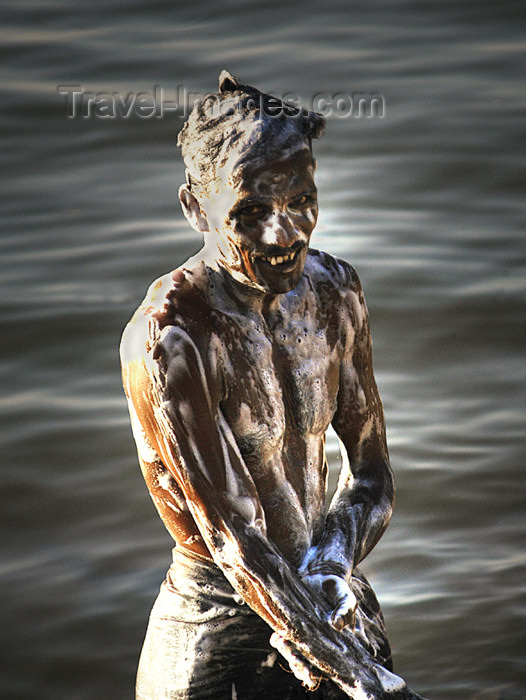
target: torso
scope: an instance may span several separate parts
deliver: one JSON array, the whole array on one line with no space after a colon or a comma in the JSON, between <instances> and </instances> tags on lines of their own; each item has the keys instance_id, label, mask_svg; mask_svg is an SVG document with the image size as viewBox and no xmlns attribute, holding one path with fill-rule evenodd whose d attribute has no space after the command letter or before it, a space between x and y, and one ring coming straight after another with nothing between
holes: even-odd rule
<instances>
[{"instance_id":1,"label":"torso","mask_svg":"<svg viewBox=\"0 0 526 700\"><path fill-rule=\"evenodd\" d=\"M327 255L314 253L309 258L303 279L294 291L248 305L221 284L221 274L201 264L189 270L184 267L174 275L179 292L169 289L157 319L162 327L182 322L199 349L209 380L216 385L219 405L255 484L265 514L268 536L291 563L298 564L323 525L326 489L325 434L336 409L343 339L352 328L352 318L344 312L335 266L326 264ZM174 507L162 510L162 504L156 501L161 516L178 542L206 556L207 551L188 513L181 514L177 527L173 527Z\"/></svg>"}]
</instances>

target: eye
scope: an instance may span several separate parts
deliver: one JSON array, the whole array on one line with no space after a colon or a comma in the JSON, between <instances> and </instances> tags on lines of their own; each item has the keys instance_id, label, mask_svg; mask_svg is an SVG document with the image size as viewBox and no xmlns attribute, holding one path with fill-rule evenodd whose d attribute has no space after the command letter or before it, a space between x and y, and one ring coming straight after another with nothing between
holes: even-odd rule
<instances>
[{"instance_id":1,"label":"eye","mask_svg":"<svg viewBox=\"0 0 526 700\"><path fill-rule=\"evenodd\" d=\"M315 196L307 193L302 195L290 202L289 207L295 209L300 209L312 206L315 202Z\"/></svg>"},{"instance_id":2,"label":"eye","mask_svg":"<svg viewBox=\"0 0 526 700\"><path fill-rule=\"evenodd\" d=\"M262 212L262 208L256 205L252 205L250 206L245 207L238 213L242 216L257 216L261 214Z\"/></svg>"},{"instance_id":3,"label":"eye","mask_svg":"<svg viewBox=\"0 0 526 700\"><path fill-rule=\"evenodd\" d=\"M255 203L254 205L248 205L236 211L235 216L237 218L249 222L256 221L261 219L265 217L266 211L264 207Z\"/></svg>"}]
</instances>

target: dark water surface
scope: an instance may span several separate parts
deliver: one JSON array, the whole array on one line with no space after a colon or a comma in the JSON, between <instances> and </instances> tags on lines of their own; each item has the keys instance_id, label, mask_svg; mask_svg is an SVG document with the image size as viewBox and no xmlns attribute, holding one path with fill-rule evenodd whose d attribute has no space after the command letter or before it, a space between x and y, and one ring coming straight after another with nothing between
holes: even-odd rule
<instances>
[{"instance_id":1,"label":"dark water surface","mask_svg":"<svg viewBox=\"0 0 526 700\"><path fill-rule=\"evenodd\" d=\"M357 267L366 291L374 336L376 374L385 405L392 462L397 473L398 499L393 523L365 566L383 605L399 671L413 687L434 700L513 700L526 697L525 495L526 311L526 239L524 233L525 7L519 2L253 2L39 1L4 2L0 34L2 94L1 333L1 592L0 695L13 700L132 699L135 669L149 610L170 559L170 540L154 511L139 471L120 382L117 348L122 329L153 278L183 262L201 243L181 216L175 196L184 171L174 140L183 120L173 110L160 118L67 118L62 85L121 94L182 86L193 92L212 91L223 66L267 91L297 93L307 105L318 93L378 93L384 98L385 116L328 118L326 135L316 146L321 216L312 244L348 259ZM336 472L336 442L329 438L329 456Z\"/></svg>"}]
</instances>

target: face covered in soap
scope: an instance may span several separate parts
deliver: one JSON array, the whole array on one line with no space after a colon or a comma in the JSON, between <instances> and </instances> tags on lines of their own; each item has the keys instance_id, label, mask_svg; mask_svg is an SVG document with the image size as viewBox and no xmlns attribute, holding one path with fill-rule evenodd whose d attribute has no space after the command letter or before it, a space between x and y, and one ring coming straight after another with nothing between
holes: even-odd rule
<instances>
[{"instance_id":1,"label":"face covered in soap","mask_svg":"<svg viewBox=\"0 0 526 700\"><path fill-rule=\"evenodd\" d=\"M278 294L289 292L296 287L302 277L310 238L317 220L317 195L314 179L314 163L309 146L304 142L297 142L295 146L282 150L270 149L265 153L258 149L257 153L246 152L238 159L234 151L218 173L220 185L202 199L201 206L208 223L208 232L205 236L206 247L213 250L214 261L238 282L265 293Z\"/></svg>"}]
</instances>

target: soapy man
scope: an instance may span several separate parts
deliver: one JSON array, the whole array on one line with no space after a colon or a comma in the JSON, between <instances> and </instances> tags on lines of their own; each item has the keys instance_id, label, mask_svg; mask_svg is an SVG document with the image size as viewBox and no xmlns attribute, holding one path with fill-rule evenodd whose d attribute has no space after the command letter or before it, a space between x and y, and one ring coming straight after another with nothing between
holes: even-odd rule
<instances>
[{"instance_id":1,"label":"soapy man","mask_svg":"<svg viewBox=\"0 0 526 700\"><path fill-rule=\"evenodd\" d=\"M251 700L258 698L417 698L393 672L381 610L370 586L357 567L380 539L391 517L394 493L393 476L389 465L382 406L373 374L367 310L357 273L347 262L308 247L318 211L312 142L324 132L324 117L260 92L223 70L218 91L197 103L178 137L187 171L178 195L187 221L204 239L203 248L187 262L155 282L124 332L121 349L124 385L142 471L159 514L175 542L173 561L151 615L138 669L137 698L142 700L186 698ZM342 467L336 493L326 511L327 470L324 435L331 424L341 444Z\"/></svg>"}]
</instances>

